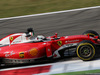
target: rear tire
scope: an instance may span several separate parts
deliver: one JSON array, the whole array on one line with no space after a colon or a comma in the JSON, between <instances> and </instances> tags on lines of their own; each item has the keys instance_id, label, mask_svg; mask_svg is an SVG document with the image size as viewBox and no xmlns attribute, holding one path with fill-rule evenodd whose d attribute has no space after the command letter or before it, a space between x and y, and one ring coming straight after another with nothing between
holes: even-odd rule
<instances>
[{"instance_id":1,"label":"rear tire","mask_svg":"<svg viewBox=\"0 0 100 75\"><path fill-rule=\"evenodd\" d=\"M77 47L77 51L76 52L78 57L83 60L85 61L92 60L94 58L96 49L95 45L90 41L85 40L81 42L80 42Z\"/></svg>"}]
</instances>

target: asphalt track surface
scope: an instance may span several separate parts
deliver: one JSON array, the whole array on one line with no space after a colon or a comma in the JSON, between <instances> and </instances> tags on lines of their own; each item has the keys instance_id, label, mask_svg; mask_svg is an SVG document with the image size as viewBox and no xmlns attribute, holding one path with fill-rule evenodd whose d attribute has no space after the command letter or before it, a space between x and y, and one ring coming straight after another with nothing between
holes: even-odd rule
<instances>
[{"instance_id":1,"label":"asphalt track surface","mask_svg":"<svg viewBox=\"0 0 100 75\"><path fill-rule=\"evenodd\" d=\"M84 31L89 30L94 30L98 32L100 32L100 8L95 8L97 9L80 10L79 11L67 12L62 13L54 14L47 15L37 16L22 18L11 19L5 20L0 20L0 39L8 35L9 34L21 32L26 32L26 29L31 27L32 28L34 29L36 35L37 35L41 34L45 36L49 36L54 35L55 32L57 32L59 36L74 35L82 34ZM70 59L73 60L73 59L74 58ZM76 59L75 57L74 61Z\"/></svg>"},{"instance_id":2,"label":"asphalt track surface","mask_svg":"<svg viewBox=\"0 0 100 75\"><path fill-rule=\"evenodd\" d=\"M97 9L80 10L79 11L67 12L62 13L54 14L47 15L37 16L22 18L12 19L4 20L0 20L0 39L9 34L13 33L22 32L26 32L26 29L32 27L34 30L36 35L41 34L43 34L45 36L49 36L54 35L55 32L57 32L59 36L73 35L82 34L84 31L89 30L97 30L95 31L100 32L100 8L95 8Z\"/></svg>"}]
</instances>

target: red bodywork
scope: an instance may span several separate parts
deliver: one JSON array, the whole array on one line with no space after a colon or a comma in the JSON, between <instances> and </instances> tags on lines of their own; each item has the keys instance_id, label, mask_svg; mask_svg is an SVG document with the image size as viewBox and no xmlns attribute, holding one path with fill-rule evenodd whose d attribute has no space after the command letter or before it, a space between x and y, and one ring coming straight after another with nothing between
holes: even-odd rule
<instances>
[{"instance_id":1,"label":"red bodywork","mask_svg":"<svg viewBox=\"0 0 100 75\"><path fill-rule=\"evenodd\" d=\"M37 59L45 57L56 57L55 52L56 51L64 45L77 43L77 44L84 40L89 40L91 41L95 44L99 44L99 39L98 41L93 39L97 39L97 37L92 37L84 35L77 35L69 36L57 37L57 33L55 36L48 37L46 38L47 40L42 41L38 42L34 42L22 43L10 45L6 46L0 47L0 58L11 59L21 59L19 60L28 59Z\"/></svg>"}]
</instances>

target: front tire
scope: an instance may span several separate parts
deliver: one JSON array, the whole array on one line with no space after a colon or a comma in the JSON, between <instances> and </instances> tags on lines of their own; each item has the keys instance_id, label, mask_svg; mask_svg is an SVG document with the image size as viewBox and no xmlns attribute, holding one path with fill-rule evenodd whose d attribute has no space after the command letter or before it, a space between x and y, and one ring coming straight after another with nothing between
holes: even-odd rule
<instances>
[{"instance_id":1,"label":"front tire","mask_svg":"<svg viewBox=\"0 0 100 75\"><path fill-rule=\"evenodd\" d=\"M92 30L88 30L86 31L81 35L88 35L89 33L89 36L93 37L98 36L99 38L99 35L96 31Z\"/></svg>"},{"instance_id":2,"label":"front tire","mask_svg":"<svg viewBox=\"0 0 100 75\"><path fill-rule=\"evenodd\" d=\"M78 57L83 60L85 61L92 60L94 58L96 49L94 44L90 41L89 41L83 40L85 41L80 42L77 47L77 51L76 52Z\"/></svg>"}]
</instances>

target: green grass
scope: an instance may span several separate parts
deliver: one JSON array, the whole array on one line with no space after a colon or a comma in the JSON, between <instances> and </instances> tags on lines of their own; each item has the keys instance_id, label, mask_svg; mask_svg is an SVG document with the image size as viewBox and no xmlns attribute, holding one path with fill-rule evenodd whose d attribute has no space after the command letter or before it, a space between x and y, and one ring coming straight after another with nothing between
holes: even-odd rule
<instances>
[{"instance_id":1,"label":"green grass","mask_svg":"<svg viewBox=\"0 0 100 75\"><path fill-rule=\"evenodd\" d=\"M49 12L64 10L74 9L79 8L88 7L95 6L99 6L100 4L100 0L0 0L0 18L9 17L17 16L26 15L35 14Z\"/></svg>"},{"instance_id":2,"label":"green grass","mask_svg":"<svg viewBox=\"0 0 100 75\"><path fill-rule=\"evenodd\" d=\"M88 70L90 71L85 71L73 72L66 73L58 74L52 74L55 75L100 75L100 70Z\"/></svg>"}]
</instances>

